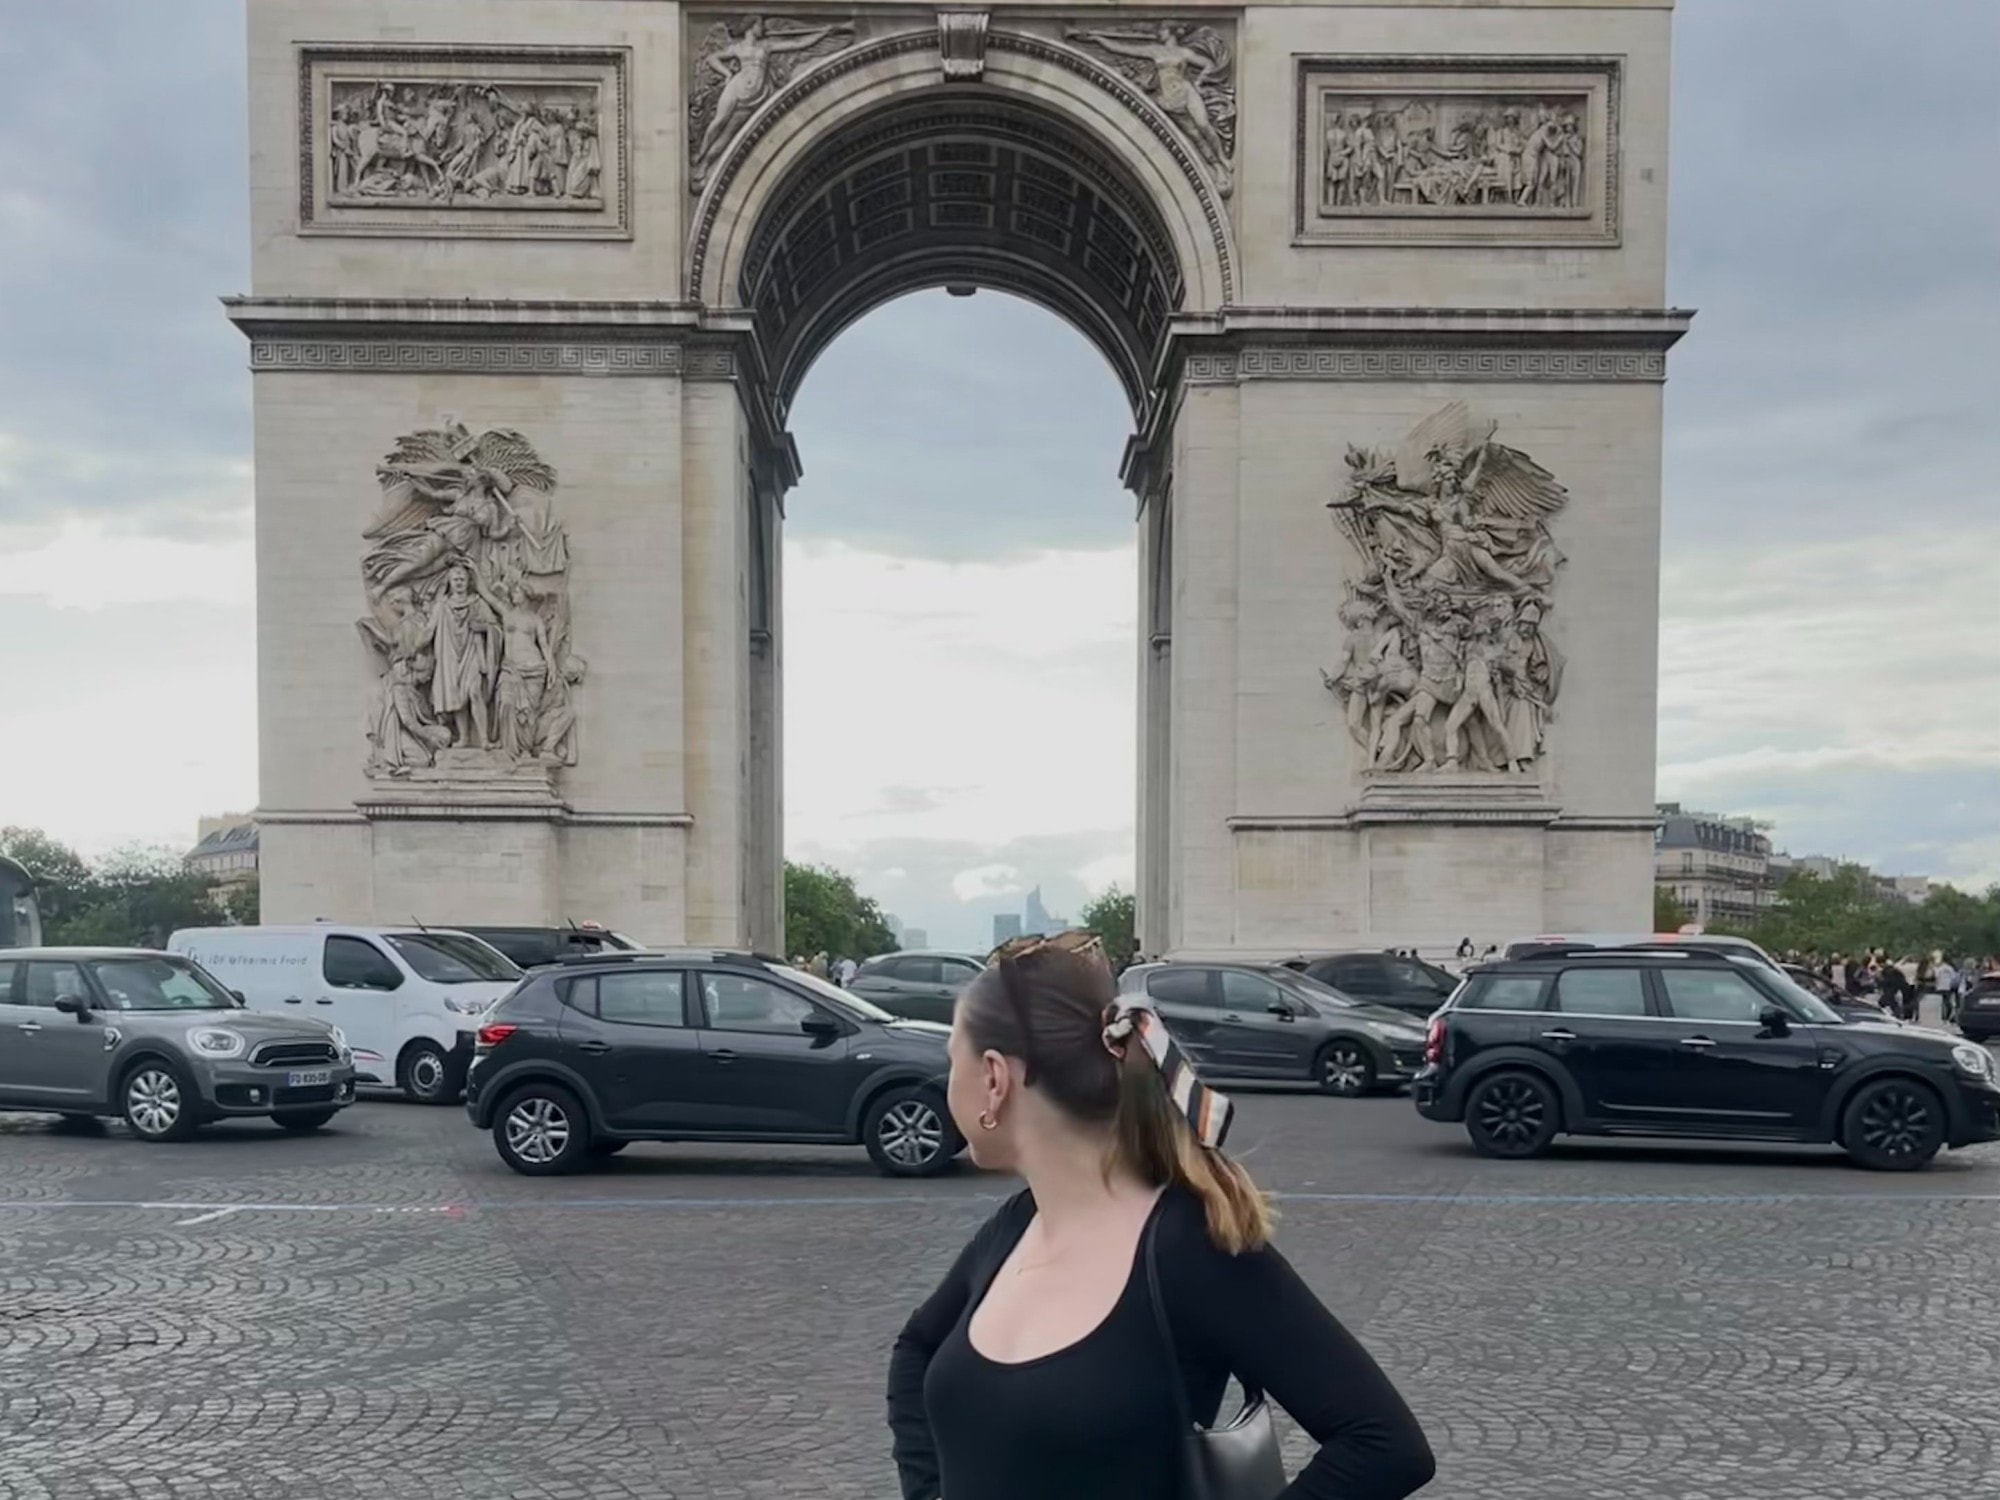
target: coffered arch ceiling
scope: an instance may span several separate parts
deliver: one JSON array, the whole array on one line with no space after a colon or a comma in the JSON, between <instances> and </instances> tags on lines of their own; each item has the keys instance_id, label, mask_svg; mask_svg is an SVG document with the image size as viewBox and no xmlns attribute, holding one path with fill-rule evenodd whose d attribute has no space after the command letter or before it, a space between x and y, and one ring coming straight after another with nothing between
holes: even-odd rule
<instances>
[{"instance_id":1,"label":"coffered arch ceiling","mask_svg":"<svg viewBox=\"0 0 2000 1500\"><path fill-rule=\"evenodd\" d=\"M1144 193L1106 153L1050 112L1016 99L957 88L947 97L913 97L866 114L816 146L790 173L751 235L738 290L742 305L753 309L781 412L788 407L810 365L842 329L879 304L911 291L960 284L1013 292L1043 305L1075 325L1108 359L1138 414L1143 413L1169 317L1184 303L1184 280L1170 238Z\"/></svg>"}]
</instances>

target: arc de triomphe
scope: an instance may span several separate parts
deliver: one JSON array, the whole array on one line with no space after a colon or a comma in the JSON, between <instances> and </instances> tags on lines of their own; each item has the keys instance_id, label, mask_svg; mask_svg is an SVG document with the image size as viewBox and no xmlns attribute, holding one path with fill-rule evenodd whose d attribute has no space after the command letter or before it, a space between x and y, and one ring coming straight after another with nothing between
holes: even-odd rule
<instances>
[{"instance_id":1,"label":"arc de triomphe","mask_svg":"<svg viewBox=\"0 0 2000 1500\"><path fill-rule=\"evenodd\" d=\"M768 3L752 11L651 0L260 0L250 8L254 292L228 301L255 369L262 860L266 920L605 921L655 942L781 945L780 527L800 466L786 411L819 352L868 309L915 288L973 286L1018 292L1070 320L1115 368L1133 407L1124 471L1139 520L1140 941L1149 952L1435 942L1645 923L1652 864L1661 404L1666 352L1688 321L1663 305L1671 0L1338 0L1135 8L1076 0L979 10Z\"/></svg>"}]
</instances>

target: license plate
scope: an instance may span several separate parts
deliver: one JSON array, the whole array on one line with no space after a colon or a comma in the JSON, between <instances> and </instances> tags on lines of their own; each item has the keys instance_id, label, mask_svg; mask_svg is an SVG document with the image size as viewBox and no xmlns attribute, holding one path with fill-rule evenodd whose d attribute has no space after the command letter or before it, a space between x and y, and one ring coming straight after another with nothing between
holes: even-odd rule
<instances>
[{"instance_id":1,"label":"license plate","mask_svg":"<svg viewBox=\"0 0 2000 1500\"><path fill-rule=\"evenodd\" d=\"M292 1088L323 1086L331 1083L331 1071L327 1069L291 1070L287 1075L286 1086Z\"/></svg>"}]
</instances>

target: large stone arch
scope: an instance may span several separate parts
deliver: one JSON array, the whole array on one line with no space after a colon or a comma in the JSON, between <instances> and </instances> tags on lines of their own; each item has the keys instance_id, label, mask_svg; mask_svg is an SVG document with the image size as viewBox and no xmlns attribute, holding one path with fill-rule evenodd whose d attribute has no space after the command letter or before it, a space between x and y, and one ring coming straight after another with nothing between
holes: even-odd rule
<instances>
[{"instance_id":1,"label":"large stone arch","mask_svg":"<svg viewBox=\"0 0 2000 1500\"><path fill-rule=\"evenodd\" d=\"M1124 476L1139 503L1139 940L1148 953L1285 952L1346 945L1443 947L1545 930L1640 930L1651 880L1662 380L1688 316L1664 305L1670 0L1209 4L1134 10L1122 0L1069 0L1005 12L766 0L753 12L682 3L438 0L399 20L374 0L296 0L249 9L254 288L229 302L255 370L263 908L274 920L605 921L655 943L781 943L781 527L800 465L785 416L818 351L881 300L928 285L1002 288L1049 306L1102 350L1132 402Z\"/></svg>"}]
</instances>

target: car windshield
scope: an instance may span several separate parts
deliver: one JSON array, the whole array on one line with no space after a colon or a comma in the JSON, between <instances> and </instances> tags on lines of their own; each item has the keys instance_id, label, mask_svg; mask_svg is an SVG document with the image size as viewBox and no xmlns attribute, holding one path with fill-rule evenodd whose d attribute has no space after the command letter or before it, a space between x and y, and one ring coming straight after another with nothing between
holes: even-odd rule
<instances>
[{"instance_id":1,"label":"car windshield","mask_svg":"<svg viewBox=\"0 0 2000 1500\"><path fill-rule=\"evenodd\" d=\"M461 934L442 932L385 934L386 940L420 978L437 983L512 982L522 977L522 971L495 948L477 939Z\"/></svg>"},{"instance_id":2,"label":"car windshield","mask_svg":"<svg viewBox=\"0 0 2000 1500\"><path fill-rule=\"evenodd\" d=\"M1824 1001L1780 971L1768 966L1750 954L1732 954L1728 955L1732 962L1757 970L1765 983L1777 987L1784 995L1790 1005L1807 1021L1820 1024L1840 1024L1842 1016Z\"/></svg>"},{"instance_id":3,"label":"car windshield","mask_svg":"<svg viewBox=\"0 0 2000 1500\"><path fill-rule=\"evenodd\" d=\"M99 960L89 967L113 1005L122 1011L231 1010L238 1004L229 992L187 961L164 957Z\"/></svg>"},{"instance_id":4,"label":"car windshield","mask_svg":"<svg viewBox=\"0 0 2000 1500\"><path fill-rule=\"evenodd\" d=\"M1360 1002L1323 982L1301 973L1287 971L1279 981L1286 986L1304 993L1316 1002L1341 1007L1354 1007Z\"/></svg>"},{"instance_id":5,"label":"car windshield","mask_svg":"<svg viewBox=\"0 0 2000 1500\"><path fill-rule=\"evenodd\" d=\"M809 973L787 966L777 966L774 971L792 982L805 988L851 1013L871 1021L890 1022L899 1018L857 994L834 985Z\"/></svg>"}]
</instances>

